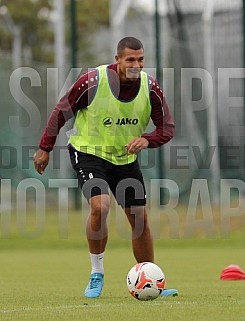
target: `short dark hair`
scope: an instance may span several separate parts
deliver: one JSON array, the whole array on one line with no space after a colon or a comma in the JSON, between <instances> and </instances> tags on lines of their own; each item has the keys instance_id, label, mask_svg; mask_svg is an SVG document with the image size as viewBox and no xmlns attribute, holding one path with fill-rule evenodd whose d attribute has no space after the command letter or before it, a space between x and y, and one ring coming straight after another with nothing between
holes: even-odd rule
<instances>
[{"instance_id":1,"label":"short dark hair","mask_svg":"<svg viewBox=\"0 0 245 321\"><path fill-rule=\"evenodd\" d=\"M136 38L132 37L124 37L124 38L120 40L117 46L117 53L120 57L121 56L123 51L127 48L135 50L138 50L143 49L144 51L143 43L142 45L141 41Z\"/></svg>"}]
</instances>

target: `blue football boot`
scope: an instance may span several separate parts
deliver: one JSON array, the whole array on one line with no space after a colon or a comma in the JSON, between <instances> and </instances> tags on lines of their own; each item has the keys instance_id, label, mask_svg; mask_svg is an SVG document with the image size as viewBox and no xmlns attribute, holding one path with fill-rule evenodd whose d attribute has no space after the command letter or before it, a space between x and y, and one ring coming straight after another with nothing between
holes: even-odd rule
<instances>
[{"instance_id":1,"label":"blue football boot","mask_svg":"<svg viewBox=\"0 0 245 321\"><path fill-rule=\"evenodd\" d=\"M178 290L176 289L164 289L160 295L160 296L169 297L173 297L178 296Z\"/></svg>"},{"instance_id":2,"label":"blue football boot","mask_svg":"<svg viewBox=\"0 0 245 321\"><path fill-rule=\"evenodd\" d=\"M90 277L90 280L86 288L84 293L85 297L90 298L97 298L100 296L104 283L104 275L100 273L92 273Z\"/></svg>"}]
</instances>

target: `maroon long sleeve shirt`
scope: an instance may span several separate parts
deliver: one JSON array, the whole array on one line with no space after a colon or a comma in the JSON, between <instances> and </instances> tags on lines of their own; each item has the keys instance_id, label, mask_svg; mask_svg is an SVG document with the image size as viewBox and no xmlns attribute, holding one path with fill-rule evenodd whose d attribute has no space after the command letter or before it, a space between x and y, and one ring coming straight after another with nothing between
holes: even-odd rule
<instances>
[{"instance_id":1,"label":"maroon long sleeve shirt","mask_svg":"<svg viewBox=\"0 0 245 321\"><path fill-rule=\"evenodd\" d=\"M78 110L88 107L95 96L98 82L97 71L98 70L94 69L87 72L80 77L58 103L52 112L50 116L40 141L39 148L48 152L52 150L56 141L57 135L66 122L76 114ZM145 138L149 141L148 148L155 148L167 143L175 134L174 123L170 113L169 108L162 90L157 82L153 77L149 76L149 82L151 106L151 118L156 129L150 133L145 133L141 136ZM117 64L108 65L108 74L109 80L113 93L119 100L126 101L132 100L138 93L140 81L139 80L132 82L120 82L117 72Z\"/></svg>"}]
</instances>

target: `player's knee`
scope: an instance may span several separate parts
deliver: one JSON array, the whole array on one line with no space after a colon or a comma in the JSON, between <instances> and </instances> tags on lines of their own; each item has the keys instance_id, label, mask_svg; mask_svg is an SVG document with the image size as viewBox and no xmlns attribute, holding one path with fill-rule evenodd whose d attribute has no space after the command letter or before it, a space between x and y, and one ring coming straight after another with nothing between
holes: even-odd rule
<instances>
[{"instance_id":1,"label":"player's knee","mask_svg":"<svg viewBox=\"0 0 245 321\"><path fill-rule=\"evenodd\" d=\"M99 217L106 218L107 215L109 211L110 204L110 200L108 195L97 195L99 196L92 197L90 201L91 209L91 214Z\"/></svg>"},{"instance_id":2,"label":"player's knee","mask_svg":"<svg viewBox=\"0 0 245 321\"><path fill-rule=\"evenodd\" d=\"M96 216L100 216L104 217L108 214L109 208L107 205L108 204L96 204L96 205L92 207L92 214Z\"/></svg>"}]
</instances>

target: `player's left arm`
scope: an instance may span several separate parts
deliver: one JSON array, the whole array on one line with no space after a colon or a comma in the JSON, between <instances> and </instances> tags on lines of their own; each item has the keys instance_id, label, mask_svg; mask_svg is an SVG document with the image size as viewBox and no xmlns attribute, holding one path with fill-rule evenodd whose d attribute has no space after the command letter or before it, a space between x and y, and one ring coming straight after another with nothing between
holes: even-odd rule
<instances>
[{"instance_id":1,"label":"player's left arm","mask_svg":"<svg viewBox=\"0 0 245 321\"><path fill-rule=\"evenodd\" d=\"M173 119L171 115L170 110L163 92L156 80L150 77L151 83L151 87L150 94L152 106L151 117L152 121L155 126L155 130L150 133L145 133L141 136L147 140L148 140L148 148L155 148L167 143L174 137L175 131L175 127Z\"/></svg>"}]
</instances>

